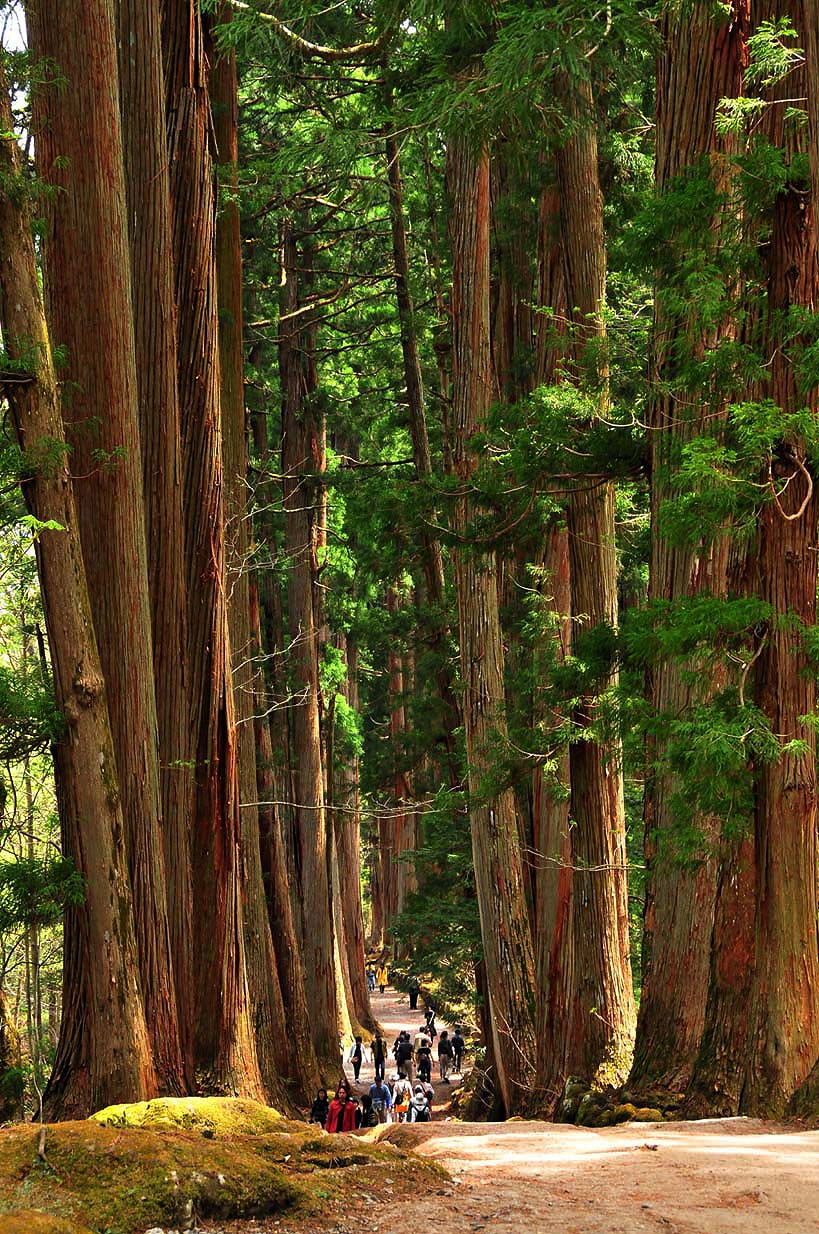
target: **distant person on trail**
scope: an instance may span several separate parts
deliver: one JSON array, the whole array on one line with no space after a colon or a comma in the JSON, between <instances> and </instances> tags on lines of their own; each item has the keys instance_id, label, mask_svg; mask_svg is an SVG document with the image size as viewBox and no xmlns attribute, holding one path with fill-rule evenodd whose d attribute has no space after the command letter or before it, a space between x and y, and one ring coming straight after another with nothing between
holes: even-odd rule
<instances>
[{"instance_id":1,"label":"distant person on trail","mask_svg":"<svg viewBox=\"0 0 819 1234\"><path fill-rule=\"evenodd\" d=\"M356 1083L359 1081L360 1071L363 1059L363 1042L361 1036L356 1036L355 1041L350 1056L350 1060L352 1064L354 1073L354 1078Z\"/></svg>"},{"instance_id":2,"label":"distant person on trail","mask_svg":"<svg viewBox=\"0 0 819 1234\"><path fill-rule=\"evenodd\" d=\"M436 1012L434 1006L427 1008L425 1013L426 1027L427 1033L433 1042L437 1035L437 1029L435 1023L435 1018Z\"/></svg>"},{"instance_id":3,"label":"distant person on trail","mask_svg":"<svg viewBox=\"0 0 819 1234\"><path fill-rule=\"evenodd\" d=\"M408 1034L405 1030L401 1035L397 1044L395 1053L396 1063L399 1070L404 1072L407 1077L411 1080L413 1079L413 1068L414 1050Z\"/></svg>"},{"instance_id":4,"label":"distant person on trail","mask_svg":"<svg viewBox=\"0 0 819 1234\"><path fill-rule=\"evenodd\" d=\"M335 1133L352 1131L356 1129L356 1105L350 1098L348 1090L345 1086L340 1085L337 1090L335 1098L330 1104L325 1128L328 1132Z\"/></svg>"},{"instance_id":5,"label":"distant person on trail","mask_svg":"<svg viewBox=\"0 0 819 1234\"><path fill-rule=\"evenodd\" d=\"M398 1079L393 1087L393 1108L399 1123L403 1123L407 1115L413 1093L412 1086L403 1071L399 1071Z\"/></svg>"},{"instance_id":6,"label":"distant person on trail","mask_svg":"<svg viewBox=\"0 0 819 1234\"><path fill-rule=\"evenodd\" d=\"M313 1123L318 1123L323 1127L326 1123L329 1111L330 1102L325 1088L319 1088L315 1099L312 1104L308 1122Z\"/></svg>"},{"instance_id":7,"label":"distant person on trail","mask_svg":"<svg viewBox=\"0 0 819 1234\"><path fill-rule=\"evenodd\" d=\"M392 1094L390 1089L383 1079L376 1079L375 1083L369 1088L369 1096L372 1103L372 1107L378 1118L378 1123L385 1123L390 1121L390 1112L392 1104Z\"/></svg>"},{"instance_id":8,"label":"distant person on trail","mask_svg":"<svg viewBox=\"0 0 819 1234\"><path fill-rule=\"evenodd\" d=\"M386 963L382 962L379 966L376 973L376 982L382 994L383 994L388 983L388 970Z\"/></svg>"},{"instance_id":9,"label":"distant person on trail","mask_svg":"<svg viewBox=\"0 0 819 1234\"><path fill-rule=\"evenodd\" d=\"M465 1051L465 1041L460 1028L456 1026L451 1042L453 1051L454 1071L459 1074L462 1074L463 1059Z\"/></svg>"},{"instance_id":10,"label":"distant person on trail","mask_svg":"<svg viewBox=\"0 0 819 1234\"><path fill-rule=\"evenodd\" d=\"M414 1048L416 1052L425 1046L431 1046L431 1040L428 1035L426 1029L426 1025L419 1027L414 1039Z\"/></svg>"},{"instance_id":11,"label":"distant person on trail","mask_svg":"<svg viewBox=\"0 0 819 1234\"><path fill-rule=\"evenodd\" d=\"M370 992L374 992L376 987L376 973L373 966L369 965L366 970L366 974L368 990Z\"/></svg>"},{"instance_id":12,"label":"distant person on trail","mask_svg":"<svg viewBox=\"0 0 819 1234\"><path fill-rule=\"evenodd\" d=\"M451 1069L453 1056L453 1049L452 1044L449 1039L447 1030L443 1030L440 1039L438 1046L438 1055L441 1079L444 1083L449 1084L448 1076Z\"/></svg>"},{"instance_id":13,"label":"distant person on trail","mask_svg":"<svg viewBox=\"0 0 819 1234\"><path fill-rule=\"evenodd\" d=\"M387 1055L387 1043L382 1034L378 1034L373 1040L371 1045L375 1072L375 1079L384 1081Z\"/></svg>"},{"instance_id":14,"label":"distant person on trail","mask_svg":"<svg viewBox=\"0 0 819 1234\"><path fill-rule=\"evenodd\" d=\"M418 1076L420 1080L429 1083L431 1078L432 1061L431 1046L429 1039L424 1037L425 1044L417 1050L416 1057L418 1072Z\"/></svg>"},{"instance_id":15,"label":"distant person on trail","mask_svg":"<svg viewBox=\"0 0 819 1234\"><path fill-rule=\"evenodd\" d=\"M420 1084L415 1086L414 1094L410 1102L407 1118L407 1121L413 1123L431 1121L431 1107L430 1100Z\"/></svg>"},{"instance_id":16,"label":"distant person on trail","mask_svg":"<svg viewBox=\"0 0 819 1234\"><path fill-rule=\"evenodd\" d=\"M412 976L409 982L408 989L410 1010L416 1010L421 988L420 981L417 976Z\"/></svg>"}]
</instances>

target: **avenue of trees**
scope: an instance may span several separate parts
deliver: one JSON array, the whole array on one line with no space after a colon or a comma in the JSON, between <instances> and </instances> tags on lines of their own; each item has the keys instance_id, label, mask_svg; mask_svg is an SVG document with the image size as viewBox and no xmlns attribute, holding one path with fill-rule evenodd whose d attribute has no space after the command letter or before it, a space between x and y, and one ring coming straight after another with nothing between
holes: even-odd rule
<instances>
[{"instance_id":1,"label":"avenue of trees","mask_svg":"<svg viewBox=\"0 0 819 1234\"><path fill-rule=\"evenodd\" d=\"M0 612L0 1102L68 1119L114 1102L193 1093L246 1095L290 1110L339 1070L339 1039L374 1028L364 956L379 954L435 983L440 998L472 1009L483 1038L484 1103L492 1114L558 1115L567 1081L673 1099L690 1116L815 1111L819 1094L819 913L817 869L817 569L819 565L819 8L814 0L529 3L278 7L265 0L34 0L5 6L0 78L0 317L3 403Z\"/></svg>"}]
</instances>

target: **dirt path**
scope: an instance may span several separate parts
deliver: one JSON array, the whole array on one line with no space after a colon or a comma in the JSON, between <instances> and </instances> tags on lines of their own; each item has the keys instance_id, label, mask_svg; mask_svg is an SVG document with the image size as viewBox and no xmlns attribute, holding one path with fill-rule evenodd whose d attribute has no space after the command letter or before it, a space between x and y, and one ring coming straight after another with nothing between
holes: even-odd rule
<instances>
[{"instance_id":1,"label":"dirt path","mask_svg":"<svg viewBox=\"0 0 819 1234\"><path fill-rule=\"evenodd\" d=\"M684 1234L815 1234L819 1227L819 1132L743 1119L664 1124L632 1124L598 1130L523 1121L489 1124L467 1124L449 1120L445 1106L452 1089L436 1082L436 1121L431 1124L383 1127L365 1134L385 1138L441 1163L452 1177L424 1194L410 1197L397 1192L386 1202L353 1192L349 1202L330 1202L320 1222L292 1218L241 1226L241 1234L359 1234L362 1229L380 1234L405 1234L430 1230L437 1234ZM374 1008L390 1045L401 1028L416 1029L424 1014L410 1013L406 996L390 990L374 997ZM373 1068L362 1069L360 1089L370 1085Z\"/></svg>"},{"instance_id":2,"label":"dirt path","mask_svg":"<svg viewBox=\"0 0 819 1234\"><path fill-rule=\"evenodd\" d=\"M410 1011L408 996L388 987L383 995L377 990L371 997L372 1010L381 1025L390 1050L401 1029L409 1031L413 1037L424 1020L423 1005L416 1011ZM450 1084L443 1084L438 1077L437 1038L433 1046L433 1060L432 1083L435 1094L432 1117L436 1120L443 1118L452 1093L461 1085L461 1077L457 1075L450 1077ZM362 1067L357 1092L367 1092L374 1079L374 1068L372 1063L365 1062ZM390 1055L387 1066L387 1079L396 1074L394 1061ZM436 1026L440 1035L441 1029L453 1030L446 1022L436 1017ZM352 1082L353 1073L351 1064L346 1064L345 1073Z\"/></svg>"}]
</instances>

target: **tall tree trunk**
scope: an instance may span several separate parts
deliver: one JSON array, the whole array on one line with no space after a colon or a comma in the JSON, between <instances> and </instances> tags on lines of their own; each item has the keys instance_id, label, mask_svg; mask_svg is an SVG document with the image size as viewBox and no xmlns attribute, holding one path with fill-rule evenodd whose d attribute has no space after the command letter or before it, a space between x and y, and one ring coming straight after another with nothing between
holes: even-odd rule
<instances>
[{"instance_id":1,"label":"tall tree trunk","mask_svg":"<svg viewBox=\"0 0 819 1234\"><path fill-rule=\"evenodd\" d=\"M196 1003L195 1059L198 1085L211 1091L256 1096L263 1092L250 1016L242 912L238 768L225 569L225 525L215 249L214 175L210 142L212 132L203 26L195 0L166 0L163 27L178 329L178 388L183 417L183 447L188 599L188 650L191 736L196 758L194 815L192 832Z\"/></svg>"},{"instance_id":2,"label":"tall tree trunk","mask_svg":"<svg viewBox=\"0 0 819 1234\"><path fill-rule=\"evenodd\" d=\"M343 917L349 963L353 1010L357 1022L368 1031L374 1031L376 1022L372 1012L366 976L366 965L364 927L361 898L361 836L358 756L353 756L344 762L340 808L336 813L336 836ZM351 636L342 636L347 669L344 691L347 703L353 712L358 712L358 649Z\"/></svg>"},{"instance_id":3,"label":"tall tree trunk","mask_svg":"<svg viewBox=\"0 0 819 1234\"><path fill-rule=\"evenodd\" d=\"M250 627L248 467L244 385L241 236L239 211L235 199L238 186L238 87L235 50L222 50L215 53L210 83L222 199L217 216L216 246L226 537L226 568L238 769L244 931L250 1007L260 1068L268 1100L283 1099L276 1042L287 1039L286 1017L267 909L261 859L254 723L256 677L260 671ZM222 25L232 20L230 8L224 5L215 18Z\"/></svg>"},{"instance_id":4,"label":"tall tree trunk","mask_svg":"<svg viewBox=\"0 0 819 1234\"><path fill-rule=\"evenodd\" d=\"M418 347L414 305L410 285L409 258L398 139L391 131L385 140L396 295L412 449L415 471L422 484L429 481L432 476L431 454L427 429L423 382ZM447 646L449 635L446 621L444 567L440 542L425 523L421 533L421 552L427 600L432 610L427 628L430 648L436 654L436 681L443 709L442 724L447 766L451 787L459 785L461 777L458 762L456 731L460 724L459 706L455 693Z\"/></svg>"},{"instance_id":5,"label":"tall tree trunk","mask_svg":"<svg viewBox=\"0 0 819 1234\"><path fill-rule=\"evenodd\" d=\"M286 1014L286 1033L282 1035L285 1059L277 1052L278 1068L293 1084L298 1095L311 1099L319 1079L319 1069L312 1041L300 941L294 916L289 884L288 861L282 834L282 809L276 772L277 762L260 681L257 677L256 703L253 720L256 751L258 810L261 855L271 936L276 955L279 982ZM250 587L251 607L251 629L256 655L262 650L257 591L253 579Z\"/></svg>"},{"instance_id":6,"label":"tall tree trunk","mask_svg":"<svg viewBox=\"0 0 819 1234\"><path fill-rule=\"evenodd\" d=\"M314 610L315 554L315 521L318 516L314 475L319 472L321 448L318 427L309 401L315 392L315 368L311 345L312 328L304 315L294 316L300 306L297 239L291 225L286 223L283 240L284 255L279 358L283 416L282 467L284 479L285 549L289 559L288 612L293 683L297 698L293 713L294 751L305 974L314 1045L321 1064L338 1066L338 1010L335 982L333 914L330 881L330 839L324 796L324 771L321 746L316 615Z\"/></svg>"},{"instance_id":7,"label":"tall tree trunk","mask_svg":"<svg viewBox=\"0 0 819 1234\"><path fill-rule=\"evenodd\" d=\"M67 348L67 364L62 374L63 414L69 426L73 473L86 477L76 486L77 507L91 606L106 688L123 812L143 999L161 1090L179 1094L184 1086L171 959L161 829L158 744L139 429L138 402L114 8L112 0L66 1L55 13L33 5L28 15L32 52L58 65L67 82L57 90L35 92L37 156L45 178L60 189L51 199L45 253L45 287L53 342Z\"/></svg>"},{"instance_id":8,"label":"tall tree trunk","mask_svg":"<svg viewBox=\"0 0 819 1234\"><path fill-rule=\"evenodd\" d=\"M53 1071L44 1098L46 1112L51 1118L82 1117L112 1102L148 1099L157 1093L157 1082L140 989L136 940L124 842L124 823L102 671L94 631L56 381L39 287L33 240L23 192L7 83L0 65L0 165L3 175L0 193L0 325L8 357L28 366L34 349L38 364L29 381L14 381L6 388L16 440L32 464L22 490L30 513L43 523L56 522L63 530L44 530L37 541L37 561L50 646L56 702L67 728L54 750L63 853L73 860L85 883L85 904L66 912L64 934L64 1009ZM62 447L54 460L38 467L35 457L45 441Z\"/></svg>"},{"instance_id":9,"label":"tall tree trunk","mask_svg":"<svg viewBox=\"0 0 819 1234\"><path fill-rule=\"evenodd\" d=\"M737 1096L739 1112L778 1118L819 1058L819 939L817 935L817 822L816 735L809 718L817 708L816 683L796 620L810 631L816 624L818 498L804 440L785 425L768 464L770 495L758 518L756 552L746 565L750 591L771 606L774 615L764 631L757 631L754 671L754 697L782 748L777 760L759 761L754 770L755 905L750 968L738 973L740 998L730 987L723 992L732 1012L723 1039L712 1049L716 1059L736 1042L743 1051ZM752 309L747 326L764 357L767 380L748 390L753 401L771 400L787 416L807 406L817 414L816 387L806 390L783 331L791 311L814 312L819 298L816 202L794 176L780 189L773 203L770 226L758 240L765 294L755 323ZM771 145L782 150L788 166L807 153L804 133L785 118L790 99L806 97L809 82L802 64L770 91L760 126ZM800 39L806 26L802 0L793 0L786 10ZM700 1091L715 1089L707 1058L693 1078ZM755 23L773 20L781 11L764 2L754 13ZM706 1034L721 1011L718 999L708 999Z\"/></svg>"},{"instance_id":10,"label":"tall tree trunk","mask_svg":"<svg viewBox=\"0 0 819 1234\"><path fill-rule=\"evenodd\" d=\"M161 16L159 0L119 0L119 55L127 214L129 223L133 309L153 651L153 662L160 758L160 783L168 915L176 1004L187 1089L193 1084L192 966L190 924L193 909L190 862L190 822L193 797L187 687L187 629L180 409L178 401L172 222L165 113L165 88L161 49Z\"/></svg>"},{"instance_id":11,"label":"tall tree trunk","mask_svg":"<svg viewBox=\"0 0 819 1234\"><path fill-rule=\"evenodd\" d=\"M624 1080L630 1066L636 1017L631 977L622 752L619 741L583 736L570 745L573 882L573 921L575 957L575 999L569 1021L569 1069L590 1080ZM601 408L607 407L607 370L603 356L594 352L603 345L606 262L602 196L599 184L596 131L593 126L591 88L588 84L579 87L578 128L557 155L566 297L575 334L572 349L577 376L599 385ZM615 629L618 621L613 482L582 479L574 483L568 499L568 515L573 623L577 631L606 625ZM597 698L589 695L579 703L573 720L582 733L599 718ZM610 673L605 687L617 686L616 669Z\"/></svg>"},{"instance_id":12,"label":"tall tree trunk","mask_svg":"<svg viewBox=\"0 0 819 1234\"><path fill-rule=\"evenodd\" d=\"M697 813L689 822L700 834L701 857L695 865L678 860L674 803L680 786L672 770L655 770L647 780L645 807L646 854L648 869L643 939L642 990L631 1084L639 1088L684 1089L690 1078L703 1033L718 871L714 851L720 824L712 817ZM701 432L719 432L728 404L726 393L709 389L681 390L677 355L682 338L695 358L736 330L731 313L712 331L678 313L663 284L674 277L674 246L687 244L687 237L671 241L671 267L658 275L650 416L652 543L648 601L679 602L702 593L725 598L728 588L728 539L721 535L692 547L671 543L660 527L663 505L672 493L673 469L683 444ZM684 14L672 5L666 9L658 68L656 184L659 193L670 188L678 176L698 168L707 157L718 178L724 150L715 131L715 112L720 99L738 95L747 56L748 0L739 0L722 14L699 2ZM718 674L695 662L670 657L652 667L647 684L650 701L660 717L679 718L700 702L707 703L724 683ZM703 218L703 233L718 252L726 206L720 206L714 218ZM647 765L661 768L668 749L668 739L658 736L648 741ZM726 869L719 877L727 892L737 878Z\"/></svg>"},{"instance_id":13,"label":"tall tree trunk","mask_svg":"<svg viewBox=\"0 0 819 1234\"><path fill-rule=\"evenodd\" d=\"M499 1090L509 1113L524 1105L535 1060L534 1023L534 961L530 925L525 898L521 852L513 791L488 794L484 781L491 764L493 744L505 737L503 650L499 616L496 557L491 550L477 554L467 542L455 555L463 689L463 714L467 753L471 834ZM472 489L477 463L471 441L484 425L492 397L489 316L489 162L486 150L474 153L466 139L453 135L449 143L447 175L451 202L453 365L454 465L462 488L456 508L456 533L466 542L476 507Z\"/></svg>"}]
</instances>

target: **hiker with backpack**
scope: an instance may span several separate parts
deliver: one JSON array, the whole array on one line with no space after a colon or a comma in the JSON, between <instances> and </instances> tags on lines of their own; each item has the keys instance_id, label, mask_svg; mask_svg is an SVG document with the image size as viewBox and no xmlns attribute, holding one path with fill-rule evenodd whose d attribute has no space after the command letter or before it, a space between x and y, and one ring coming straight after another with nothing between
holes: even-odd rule
<instances>
[{"instance_id":1,"label":"hiker with backpack","mask_svg":"<svg viewBox=\"0 0 819 1234\"><path fill-rule=\"evenodd\" d=\"M379 1120L378 1115L374 1108L372 1099L368 1093L361 1098L361 1121L360 1125L362 1129L373 1127L379 1125Z\"/></svg>"},{"instance_id":2,"label":"hiker with backpack","mask_svg":"<svg viewBox=\"0 0 819 1234\"><path fill-rule=\"evenodd\" d=\"M416 1056L418 1071L418 1076L420 1080L429 1083L431 1076L432 1063L431 1044L428 1038L424 1037L422 1045L417 1049Z\"/></svg>"},{"instance_id":3,"label":"hiker with backpack","mask_svg":"<svg viewBox=\"0 0 819 1234\"><path fill-rule=\"evenodd\" d=\"M399 1071L397 1080L393 1087L393 1109L399 1123L405 1122L413 1092L412 1086L408 1080L404 1071Z\"/></svg>"},{"instance_id":4,"label":"hiker with backpack","mask_svg":"<svg viewBox=\"0 0 819 1234\"><path fill-rule=\"evenodd\" d=\"M431 1121L431 1103L425 1092L420 1084L415 1086L412 1099L411 1099L407 1116L407 1121L412 1123Z\"/></svg>"},{"instance_id":5,"label":"hiker with backpack","mask_svg":"<svg viewBox=\"0 0 819 1234\"><path fill-rule=\"evenodd\" d=\"M413 1065L414 1054L413 1045L407 1032L403 1030L396 1045L395 1056L396 1064L399 1071L403 1071L411 1081L413 1078Z\"/></svg>"},{"instance_id":6,"label":"hiker with backpack","mask_svg":"<svg viewBox=\"0 0 819 1234\"><path fill-rule=\"evenodd\" d=\"M410 1010L416 1010L421 989L420 979L416 976L412 976L408 984L409 1004Z\"/></svg>"}]
</instances>

